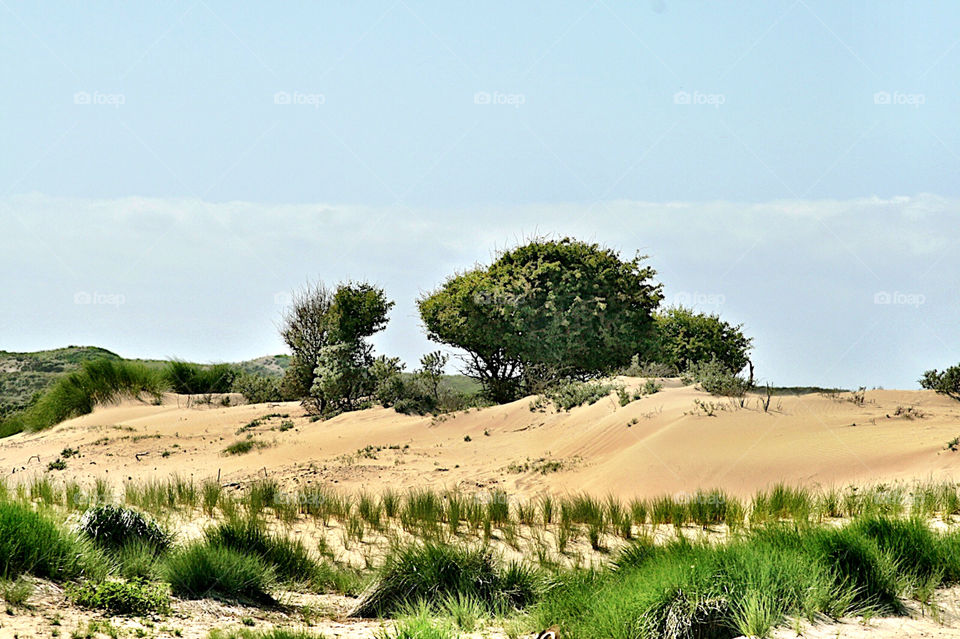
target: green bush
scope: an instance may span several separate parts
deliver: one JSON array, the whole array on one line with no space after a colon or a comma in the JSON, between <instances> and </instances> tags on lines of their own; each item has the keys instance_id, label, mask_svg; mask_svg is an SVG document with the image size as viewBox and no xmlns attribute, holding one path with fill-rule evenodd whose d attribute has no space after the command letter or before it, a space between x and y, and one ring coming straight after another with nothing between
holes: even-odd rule
<instances>
[{"instance_id":1,"label":"green bush","mask_svg":"<svg viewBox=\"0 0 960 639\"><path fill-rule=\"evenodd\" d=\"M172 539L155 521L134 510L111 504L102 504L89 509L81 516L79 529L97 544L114 550L136 541L151 547L157 551L164 551L170 547Z\"/></svg>"},{"instance_id":2,"label":"green bush","mask_svg":"<svg viewBox=\"0 0 960 639\"><path fill-rule=\"evenodd\" d=\"M690 309L679 306L657 312L655 316L655 337L649 345L648 359L667 365L677 373L688 372L692 367L716 361L723 368L733 373L738 373L750 364L749 354L752 347L752 339L745 336L742 331L742 325L732 325L722 320L715 314L698 313Z\"/></svg>"},{"instance_id":3,"label":"green bush","mask_svg":"<svg viewBox=\"0 0 960 639\"><path fill-rule=\"evenodd\" d=\"M283 401L285 399L281 387L281 379L246 373L241 373L233 379L232 391L242 394L247 402L251 404Z\"/></svg>"},{"instance_id":4,"label":"green bush","mask_svg":"<svg viewBox=\"0 0 960 639\"><path fill-rule=\"evenodd\" d=\"M707 392L713 395L742 398L751 387L749 381L732 372L716 359L708 362L693 364L682 376L684 384L697 383Z\"/></svg>"},{"instance_id":5,"label":"green bush","mask_svg":"<svg viewBox=\"0 0 960 639\"><path fill-rule=\"evenodd\" d=\"M481 602L492 612L514 607L522 607L530 604L539 588L539 578L536 573L517 564L512 564L504 569L487 548L474 549L437 543L412 544L394 549L380 569L375 583L358 604L353 614L362 617L382 617L397 613L419 601L436 602L451 596L473 597Z\"/></svg>"},{"instance_id":6,"label":"green bush","mask_svg":"<svg viewBox=\"0 0 960 639\"><path fill-rule=\"evenodd\" d=\"M257 557L203 541L193 543L169 556L164 563L161 572L165 581L169 582L174 593L183 597L197 599L213 597L240 598L260 602L273 602L269 592L276 580L273 569Z\"/></svg>"},{"instance_id":7,"label":"green bush","mask_svg":"<svg viewBox=\"0 0 960 639\"><path fill-rule=\"evenodd\" d=\"M69 599L79 606L103 611L111 615L145 615L169 612L170 606L169 596L165 585L144 583L139 581L122 582L118 581L105 581L97 583L85 581L78 584L72 584L67 587L66 594Z\"/></svg>"},{"instance_id":8,"label":"green bush","mask_svg":"<svg viewBox=\"0 0 960 639\"><path fill-rule=\"evenodd\" d=\"M592 405L606 397L612 392L619 389L616 385L587 382L569 381L558 385L548 390L545 394L559 410L568 411L574 408L585 404Z\"/></svg>"},{"instance_id":9,"label":"green bush","mask_svg":"<svg viewBox=\"0 0 960 639\"><path fill-rule=\"evenodd\" d=\"M104 556L91 546L70 533L46 515L34 511L28 506L20 503L0 501L0 574L8 578L14 578L25 573L57 581L73 579L84 575L101 576L107 572L107 562Z\"/></svg>"}]
</instances>

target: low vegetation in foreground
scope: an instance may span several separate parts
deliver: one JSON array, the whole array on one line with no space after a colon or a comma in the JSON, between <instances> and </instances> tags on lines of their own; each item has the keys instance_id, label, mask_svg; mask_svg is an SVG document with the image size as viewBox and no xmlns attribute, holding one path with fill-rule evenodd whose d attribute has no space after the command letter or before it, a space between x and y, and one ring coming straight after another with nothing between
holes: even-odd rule
<instances>
[{"instance_id":1,"label":"low vegetation in foreground","mask_svg":"<svg viewBox=\"0 0 960 639\"><path fill-rule=\"evenodd\" d=\"M935 589L960 582L960 491L953 484L899 485L824 491L775 486L742 501L718 491L626 502L580 495L511 501L504 493L473 494L425 490L349 495L314 486L287 493L271 480L256 481L236 495L211 480L200 484L178 478L126 484L122 495L115 495L105 483L85 488L44 478L0 489L0 590L11 606L27 605L32 588L26 577L62 583L65 598L77 607L105 615L165 619L186 600L213 599L265 610L283 609L286 592L341 593L355 598L353 616L382 619L382 637L452 637L496 626L512 637L555 624L563 637L634 638L766 636L774 628L800 618L813 622L849 615L900 615L910 598L936 612ZM242 627L215 631L211 637L301 637L300 631ZM178 539L176 524L200 518L204 523L201 535Z\"/></svg>"}]
</instances>

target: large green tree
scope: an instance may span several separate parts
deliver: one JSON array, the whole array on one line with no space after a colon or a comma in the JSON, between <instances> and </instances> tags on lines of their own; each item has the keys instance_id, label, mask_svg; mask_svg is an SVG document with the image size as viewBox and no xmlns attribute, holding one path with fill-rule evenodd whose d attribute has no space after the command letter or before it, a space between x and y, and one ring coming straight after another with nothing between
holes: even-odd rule
<instances>
[{"instance_id":1,"label":"large green tree","mask_svg":"<svg viewBox=\"0 0 960 639\"><path fill-rule=\"evenodd\" d=\"M643 264L644 255L623 261L615 250L565 237L560 240L537 240L502 253L489 267L480 267L451 277L438 289L417 301L429 339L466 350L467 373L479 380L492 400L505 401L515 398L520 390L539 390L542 386L564 378L583 379L610 373L627 364L651 333L651 314L662 299L661 286L652 281L656 271Z\"/></svg>"}]
</instances>

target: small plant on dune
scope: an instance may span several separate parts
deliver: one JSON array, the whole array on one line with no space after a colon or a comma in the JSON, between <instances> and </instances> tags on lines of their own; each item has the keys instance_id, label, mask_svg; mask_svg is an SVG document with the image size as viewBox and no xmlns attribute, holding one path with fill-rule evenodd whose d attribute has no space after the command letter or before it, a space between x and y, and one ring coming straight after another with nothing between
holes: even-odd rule
<instances>
[{"instance_id":1,"label":"small plant on dune","mask_svg":"<svg viewBox=\"0 0 960 639\"><path fill-rule=\"evenodd\" d=\"M945 449L951 451L955 452L960 450L960 437L956 437L946 443Z\"/></svg>"},{"instance_id":2,"label":"small plant on dune","mask_svg":"<svg viewBox=\"0 0 960 639\"><path fill-rule=\"evenodd\" d=\"M48 463L47 469L51 471L54 470L60 471L65 470L67 466L65 460L58 458Z\"/></svg>"},{"instance_id":3,"label":"small plant on dune","mask_svg":"<svg viewBox=\"0 0 960 639\"><path fill-rule=\"evenodd\" d=\"M591 405L606 397L614 390L620 391L620 386L613 384L605 384L586 382L570 381L558 385L548 390L546 396L558 410L569 411L573 408L586 404Z\"/></svg>"},{"instance_id":4,"label":"small plant on dune","mask_svg":"<svg viewBox=\"0 0 960 639\"><path fill-rule=\"evenodd\" d=\"M11 606L24 606L34 591L33 583L21 577L14 580L8 580L0 579L0 597Z\"/></svg>"},{"instance_id":5,"label":"small plant on dune","mask_svg":"<svg viewBox=\"0 0 960 639\"><path fill-rule=\"evenodd\" d=\"M251 439L246 440L242 440L229 445L222 451L227 455L240 455L248 453L255 449L261 449L270 447L271 444L259 440Z\"/></svg>"},{"instance_id":6,"label":"small plant on dune","mask_svg":"<svg viewBox=\"0 0 960 639\"><path fill-rule=\"evenodd\" d=\"M86 581L67 587L66 592L67 598L79 606L86 608L101 610L111 615L147 615L155 613L168 613L170 608L169 599L166 586L135 581L126 582L114 581L105 581L97 583Z\"/></svg>"}]
</instances>

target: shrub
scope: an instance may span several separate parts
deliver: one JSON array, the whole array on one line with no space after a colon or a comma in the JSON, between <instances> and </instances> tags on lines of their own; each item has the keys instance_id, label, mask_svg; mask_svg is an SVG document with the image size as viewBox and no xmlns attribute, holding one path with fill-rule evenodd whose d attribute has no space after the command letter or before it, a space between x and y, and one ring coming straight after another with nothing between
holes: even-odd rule
<instances>
[{"instance_id":1,"label":"shrub","mask_svg":"<svg viewBox=\"0 0 960 639\"><path fill-rule=\"evenodd\" d=\"M714 395L739 398L744 396L750 388L749 381L732 372L717 360L711 360L710 362L695 364L688 369L683 376L684 383L696 382L707 392Z\"/></svg>"},{"instance_id":2,"label":"shrub","mask_svg":"<svg viewBox=\"0 0 960 639\"><path fill-rule=\"evenodd\" d=\"M77 605L87 608L101 610L111 615L144 615L169 612L170 604L166 586L135 581L124 582L116 581L105 581L97 583L86 581L79 584L67 586L66 596Z\"/></svg>"},{"instance_id":3,"label":"shrub","mask_svg":"<svg viewBox=\"0 0 960 639\"><path fill-rule=\"evenodd\" d=\"M447 597L472 597L481 602L491 611L498 611L510 607L521 607L529 604L538 588L537 575L532 571L512 563L506 570L501 567L487 548L475 549L436 543L424 543L404 546L396 549L387 557L374 585L358 604L353 614L361 617L386 616L400 611L418 601L439 601Z\"/></svg>"},{"instance_id":4,"label":"shrub","mask_svg":"<svg viewBox=\"0 0 960 639\"><path fill-rule=\"evenodd\" d=\"M941 372L935 369L926 371L923 376L919 381L922 388L929 390L933 390L940 394L944 394L956 400L960 400L960 365L956 365L948 368Z\"/></svg>"},{"instance_id":5,"label":"shrub","mask_svg":"<svg viewBox=\"0 0 960 639\"><path fill-rule=\"evenodd\" d=\"M569 381L556 386L547 391L546 395L554 404L560 410L568 411L575 407L587 404L591 405L606 397L613 391L619 388L613 384L588 383L573 381Z\"/></svg>"},{"instance_id":6,"label":"shrub","mask_svg":"<svg viewBox=\"0 0 960 639\"><path fill-rule=\"evenodd\" d=\"M257 557L203 541L193 543L168 557L162 568L162 574L175 594L188 598L196 599L214 597L242 598L262 602L272 602L269 592L275 581L273 569Z\"/></svg>"},{"instance_id":7,"label":"shrub","mask_svg":"<svg viewBox=\"0 0 960 639\"><path fill-rule=\"evenodd\" d=\"M655 317L655 337L650 346L649 358L667 365L680 373L689 371L692 367L707 364L715 360L723 369L737 374L750 364L749 353L752 347L752 339L745 336L742 331L742 325L732 325L722 320L715 314L698 313L690 309L680 306L659 311Z\"/></svg>"},{"instance_id":8,"label":"shrub","mask_svg":"<svg viewBox=\"0 0 960 639\"><path fill-rule=\"evenodd\" d=\"M171 536L159 527L155 521L134 510L111 504L102 504L89 509L81 516L79 529L97 544L112 549L116 549L133 542L139 542L159 551L168 550L172 541Z\"/></svg>"},{"instance_id":9,"label":"shrub","mask_svg":"<svg viewBox=\"0 0 960 639\"><path fill-rule=\"evenodd\" d=\"M242 394L246 401L251 404L283 401L285 398L281 386L281 379L247 373L240 373L234 378L231 391Z\"/></svg>"},{"instance_id":10,"label":"shrub","mask_svg":"<svg viewBox=\"0 0 960 639\"><path fill-rule=\"evenodd\" d=\"M99 576L106 572L106 560L102 555L58 525L47 516L33 511L30 507L20 503L0 501L0 574L8 578L14 578L25 573L58 581L73 579L82 575Z\"/></svg>"}]
</instances>

